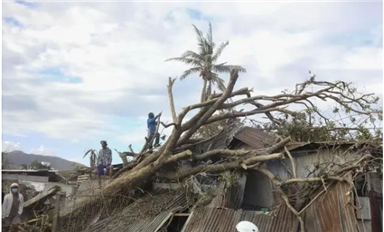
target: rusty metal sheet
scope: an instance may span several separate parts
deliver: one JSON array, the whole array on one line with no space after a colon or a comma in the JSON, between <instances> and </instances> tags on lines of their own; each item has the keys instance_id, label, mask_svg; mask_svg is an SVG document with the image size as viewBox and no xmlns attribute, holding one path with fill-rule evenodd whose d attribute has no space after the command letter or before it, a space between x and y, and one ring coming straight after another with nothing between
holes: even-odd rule
<instances>
[{"instance_id":1,"label":"rusty metal sheet","mask_svg":"<svg viewBox=\"0 0 384 232\"><path fill-rule=\"evenodd\" d=\"M281 205L277 210L273 211L267 215L254 211L215 208L209 207L194 210L183 229L182 232L233 232L236 225L239 221L246 220L253 222L261 231L276 232L296 232L299 227L299 223L296 217L285 205ZM347 183L337 183L321 196L312 204L308 208L303 216L307 231L326 232L357 232L357 221L355 215L354 208L350 205L353 204L352 194L350 187Z\"/></svg>"},{"instance_id":2,"label":"rusty metal sheet","mask_svg":"<svg viewBox=\"0 0 384 232\"><path fill-rule=\"evenodd\" d=\"M383 202L383 198L381 193L371 190L370 190L368 194L369 194L371 218L371 226L372 232L378 232L383 231L382 226L383 228L382 224L383 216L382 218Z\"/></svg>"},{"instance_id":3,"label":"rusty metal sheet","mask_svg":"<svg viewBox=\"0 0 384 232\"><path fill-rule=\"evenodd\" d=\"M277 232L281 231L282 232L293 232L297 228L298 222L295 216L285 205L281 205L276 211L273 211L268 215L253 211L243 211L242 215L241 220L246 220L252 222L257 225L260 231Z\"/></svg>"},{"instance_id":4,"label":"rusty metal sheet","mask_svg":"<svg viewBox=\"0 0 384 232\"><path fill-rule=\"evenodd\" d=\"M274 138L272 136L260 129L248 127L245 127L235 134L235 138L250 146L254 149L261 149L269 146L273 144Z\"/></svg>"},{"instance_id":5,"label":"rusty metal sheet","mask_svg":"<svg viewBox=\"0 0 384 232\"><path fill-rule=\"evenodd\" d=\"M156 202L164 204L165 203L165 207L161 212L156 215L148 216L144 218L137 219L136 214L141 210L136 207L151 207L151 205L146 205L144 201L142 204L132 204L124 209L119 213L101 221L93 225L88 227L85 231L90 232L90 231L95 232L109 231L116 232L124 231L135 232L156 232L160 229L172 219L173 213L178 212L185 210L188 206L187 200L185 194L180 194L176 195L172 192L164 194L160 194L161 198ZM148 198L153 198L157 196L148 196ZM166 202L158 202L161 200Z\"/></svg>"},{"instance_id":6,"label":"rusty metal sheet","mask_svg":"<svg viewBox=\"0 0 384 232\"><path fill-rule=\"evenodd\" d=\"M318 198L313 204L309 206L305 213L305 223L307 231L332 232L358 232L358 225L356 217L354 208L352 207L353 201L353 195L349 183L340 182L331 187L328 191Z\"/></svg>"},{"instance_id":7,"label":"rusty metal sheet","mask_svg":"<svg viewBox=\"0 0 384 232\"><path fill-rule=\"evenodd\" d=\"M232 175L235 180L233 181L235 182L234 186L230 187L226 192L215 197L209 205L209 207L219 207L235 209L240 209L242 205L243 201L245 188L246 184L246 178L245 174L241 173L233 173ZM224 192L224 188L223 191Z\"/></svg>"},{"instance_id":8,"label":"rusty metal sheet","mask_svg":"<svg viewBox=\"0 0 384 232\"><path fill-rule=\"evenodd\" d=\"M109 228L108 227L108 231L117 232L123 231L138 232L156 232L164 226L171 218L174 212L176 212L182 208L178 207L173 209L165 211L161 213L154 217L152 217L138 221L132 224L127 224L115 227Z\"/></svg>"},{"instance_id":9,"label":"rusty metal sheet","mask_svg":"<svg viewBox=\"0 0 384 232\"><path fill-rule=\"evenodd\" d=\"M206 208L194 210L189 219L188 223L183 228L182 232L233 232L237 223L243 220L247 220L252 222L257 225L260 231L277 232L294 232L297 227L297 219L283 204L279 209L268 215L255 211L251 211L227 209L219 209L206 207Z\"/></svg>"}]
</instances>

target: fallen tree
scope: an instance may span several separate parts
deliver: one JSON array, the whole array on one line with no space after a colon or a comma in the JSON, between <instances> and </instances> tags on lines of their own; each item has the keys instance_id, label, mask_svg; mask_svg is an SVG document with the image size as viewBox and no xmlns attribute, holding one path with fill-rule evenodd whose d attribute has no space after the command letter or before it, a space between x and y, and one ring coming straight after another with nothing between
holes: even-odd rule
<instances>
[{"instance_id":1,"label":"fallen tree","mask_svg":"<svg viewBox=\"0 0 384 232\"><path fill-rule=\"evenodd\" d=\"M257 114L269 114L273 112L280 112L293 116L297 115L297 111L291 111L286 108L291 104L303 104L303 102L311 102L311 98L317 98L325 101L332 100L336 102L348 112L353 112L370 117L380 118L383 112L379 110L371 109L371 104L376 103L378 99L371 94L364 94L355 98L356 90L352 88L350 84L340 81L334 83L321 81L316 81L312 79L298 85L295 93L288 93L272 96L250 96L252 89L247 88L243 88L234 92L233 90L238 77L237 69L231 71L229 82L226 89L223 93L211 95L206 102L201 103L185 107L175 118L173 115L173 131L164 145L156 152L147 156L139 162L133 163L128 170L115 179L102 189L103 195L108 195L116 193L126 188L133 188L137 182L154 174L164 165L170 162L188 158L192 153L187 151L176 154L172 153L176 148L188 144L189 140L199 128L207 124L227 119L249 116ZM234 110L220 115L214 115L218 110L231 108L231 109L242 104L253 104L259 100L269 101L269 104L259 105L251 111L238 111ZM173 80L170 79L168 87L172 114L176 116L172 91ZM198 108L200 110L188 121L184 123L184 118L190 111ZM247 97L230 103L226 103L227 99L245 94ZM315 92L304 91L311 85L319 86L322 88ZM228 153L228 150L215 150L215 154L223 154ZM311 109L311 105L306 105L307 109ZM145 154L142 152L139 156Z\"/></svg>"},{"instance_id":2,"label":"fallen tree","mask_svg":"<svg viewBox=\"0 0 384 232\"><path fill-rule=\"evenodd\" d=\"M379 100L371 94L358 94L351 84L341 81L334 82L316 81L312 78L301 84L296 85L296 90L291 93L284 93L272 96L261 95L251 96L253 90L248 88L234 89L238 76L238 71L234 68L230 74L230 79L224 92L210 95L207 101L185 107L177 114L175 109L172 91L174 80L169 79L168 90L171 113L173 120L170 124L161 124L167 127L173 126L172 132L163 146L153 153L148 152L144 147L138 154L131 152L137 158L129 163L124 161L124 168L114 175L114 179L101 189L100 193L89 200L85 205L93 205L98 201L107 197L121 196L125 192L134 189L142 183L154 176L166 179L179 181L190 176L203 172L208 173L218 173L238 169L255 169L270 177L273 183L280 187L291 182L320 182L326 179L336 180L338 177L321 177L313 179L298 179L294 172L292 180L284 183L280 182L262 167L261 163L270 160L286 158L293 160L285 146L291 141L290 137L276 139L276 143L264 149L254 150L240 150L216 149L194 156L194 160L204 160L212 156L220 156L229 158L228 162L217 164L213 163L195 167L186 168L160 175L159 170L168 164L187 159L191 159L193 152L187 148L201 140L192 137L202 126L215 122L260 114L264 114L274 123L278 125L283 120L277 116L282 113L284 117L296 117L300 112L289 109L289 105L304 105L304 110L309 110L313 113L325 118L313 103L313 99L319 99L323 101L332 101L347 113L353 112L371 119L382 119L382 111L371 106ZM255 107L247 111L241 110L237 112L236 107L245 104ZM191 110L199 110L186 122L185 118ZM296 216L300 219L301 214L291 206ZM231 98L245 96L245 97L232 101L227 101ZM289 198L283 195L283 199L290 205ZM317 91L308 91L309 87L316 87ZM221 114L214 114L221 110ZM302 232L305 227L302 223ZM296 165L292 160L292 166Z\"/></svg>"}]
</instances>

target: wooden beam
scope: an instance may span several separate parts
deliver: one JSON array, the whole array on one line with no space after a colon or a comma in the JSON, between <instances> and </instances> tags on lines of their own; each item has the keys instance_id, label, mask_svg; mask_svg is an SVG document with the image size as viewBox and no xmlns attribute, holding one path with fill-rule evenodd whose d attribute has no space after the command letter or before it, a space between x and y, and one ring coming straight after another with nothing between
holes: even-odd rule
<instances>
[{"instance_id":1,"label":"wooden beam","mask_svg":"<svg viewBox=\"0 0 384 232\"><path fill-rule=\"evenodd\" d=\"M189 217L190 213L174 213L173 217L174 216L185 217Z\"/></svg>"},{"instance_id":2,"label":"wooden beam","mask_svg":"<svg viewBox=\"0 0 384 232\"><path fill-rule=\"evenodd\" d=\"M40 193L36 196L30 199L24 203L23 207L26 208L35 206L36 204L43 203L49 198L53 196L59 191L62 189L58 186L52 186L48 191Z\"/></svg>"},{"instance_id":3,"label":"wooden beam","mask_svg":"<svg viewBox=\"0 0 384 232\"><path fill-rule=\"evenodd\" d=\"M56 200L55 204L53 220L52 224L52 228L51 231L54 232L58 232L60 229L60 212L62 209L63 204L65 201L66 196L65 192L58 192L56 195Z\"/></svg>"}]
</instances>

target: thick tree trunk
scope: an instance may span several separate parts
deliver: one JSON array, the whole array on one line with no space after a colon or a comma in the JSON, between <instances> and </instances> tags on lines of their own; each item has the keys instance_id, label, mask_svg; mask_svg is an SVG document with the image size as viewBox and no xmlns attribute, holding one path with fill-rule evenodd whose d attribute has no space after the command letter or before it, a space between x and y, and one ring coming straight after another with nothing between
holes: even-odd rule
<instances>
[{"instance_id":1,"label":"thick tree trunk","mask_svg":"<svg viewBox=\"0 0 384 232\"><path fill-rule=\"evenodd\" d=\"M180 153L173 155L167 159L163 160L159 159L143 168L138 169L137 171L133 171L125 173L113 180L101 191L104 196L110 196L124 189L125 188L129 189L136 185L140 182L147 179L151 176L163 166L166 164L190 157L192 153L189 149Z\"/></svg>"}]
</instances>

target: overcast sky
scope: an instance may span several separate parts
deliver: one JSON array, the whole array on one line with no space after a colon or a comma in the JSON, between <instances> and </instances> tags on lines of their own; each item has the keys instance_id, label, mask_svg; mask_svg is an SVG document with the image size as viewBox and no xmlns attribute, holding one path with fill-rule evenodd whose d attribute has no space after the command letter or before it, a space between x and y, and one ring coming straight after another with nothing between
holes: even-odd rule
<instances>
[{"instance_id":1,"label":"overcast sky","mask_svg":"<svg viewBox=\"0 0 384 232\"><path fill-rule=\"evenodd\" d=\"M253 87L256 94L276 94L285 89L294 89L295 83L304 81L308 76L309 69L317 75L318 79L353 81L360 89L382 95L382 29L383 7L381 2L375 2L283 3L149 3L107 2L103 3L47 2L30 3L19 1L3 3L3 104L3 150L21 149L28 153L60 156L67 159L88 164L89 160L82 160L84 150L100 147L99 140L107 140L110 147L124 152L129 144L133 143L135 150L139 150L146 135L146 118L149 111L157 112L162 111L165 118L170 119L169 107L166 89L168 76L177 77L189 66L173 62L163 62L168 58L181 55L185 50L196 50L196 36L191 24L195 25L205 32L209 21L213 24L214 39L217 43L229 40L229 45L222 55L221 61L244 66L248 72L240 76L237 87ZM175 83L174 93L178 109L199 100L201 81L196 75ZM114 151L114 163L120 163L118 156ZM228 75L222 75L223 79L228 80Z\"/></svg>"}]
</instances>

